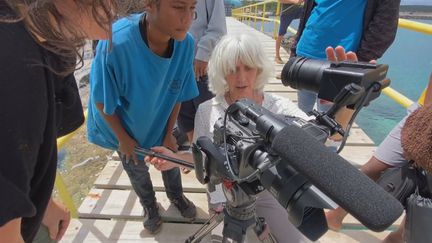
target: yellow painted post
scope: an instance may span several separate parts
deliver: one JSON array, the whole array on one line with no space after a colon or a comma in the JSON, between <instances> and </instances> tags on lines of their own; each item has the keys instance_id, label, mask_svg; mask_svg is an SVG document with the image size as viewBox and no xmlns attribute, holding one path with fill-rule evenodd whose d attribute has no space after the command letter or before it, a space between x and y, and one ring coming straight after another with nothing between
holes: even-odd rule
<instances>
[{"instance_id":1,"label":"yellow painted post","mask_svg":"<svg viewBox=\"0 0 432 243\"><path fill-rule=\"evenodd\" d=\"M56 170L55 186L63 203L67 206L71 213L71 217L73 218L77 218L78 216L78 212L76 206L74 205L73 200L62 178L60 173ZM58 150L60 150L68 140L72 138L77 131L78 129L73 132L66 135L57 139L57 146ZM86 120L87 116L87 111L85 111L84 115Z\"/></svg>"},{"instance_id":2,"label":"yellow painted post","mask_svg":"<svg viewBox=\"0 0 432 243\"><path fill-rule=\"evenodd\" d=\"M254 18L254 27L256 30L257 26L257 22L256 24L257 20L256 18L257 14L258 10L257 11L257 6L254 6L254 10L255 9L253 13L249 13L252 14L253 14Z\"/></svg>"},{"instance_id":3,"label":"yellow painted post","mask_svg":"<svg viewBox=\"0 0 432 243\"><path fill-rule=\"evenodd\" d=\"M265 4L263 4L262 11L263 13L262 12L262 17L265 18L266 6L266 2ZM264 24L265 22L263 18L261 21L261 32L264 33Z\"/></svg>"},{"instance_id":4,"label":"yellow painted post","mask_svg":"<svg viewBox=\"0 0 432 243\"><path fill-rule=\"evenodd\" d=\"M69 193L68 192L67 188L62 178L60 173L57 170L56 175L55 184L55 188L56 188L62 201L69 210L72 218L76 218L78 217L78 213L76 208L73 202L73 200Z\"/></svg>"},{"instance_id":5,"label":"yellow painted post","mask_svg":"<svg viewBox=\"0 0 432 243\"><path fill-rule=\"evenodd\" d=\"M278 26L277 21L274 21L274 25L273 38L276 39L278 34ZM279 18L280 14L280 6L281 6L280 2L277 2L277 4L275 18Z\"/></svg>"}]
</instances>

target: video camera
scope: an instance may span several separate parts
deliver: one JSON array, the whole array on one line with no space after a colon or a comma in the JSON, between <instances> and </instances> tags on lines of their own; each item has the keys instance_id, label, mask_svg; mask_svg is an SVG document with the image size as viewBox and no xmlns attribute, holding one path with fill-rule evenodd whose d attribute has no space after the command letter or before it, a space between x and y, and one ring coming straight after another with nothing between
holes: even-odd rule
<instances>
[{"instance_id":1,"label":"video camera","mask_svg":"<svg viewBox=\"0 0 432 243\"><path fill-rule=\"evenodd\" d=\"M374 64L345 62L339 63L313 60L302 58L293 58L284 66L282 73L282 84L318 92L318 97L335 102L333 106L327 113L315 112L316 120L306 121L299 118L275 114L250 100L242 99L229 106L224 117L219 119L214 126L213 139L201 136L193 146L196 176L201 183L222 183L227 200L225 211L223 236L242 243L247 228L253 224L255 217L255 200L258 193L267 189L287 211L291 222L307 237L314 241L320 238L327 230L327 226L323 208L333 208L335 201L372 230L382 231L396 220L402 212L400 204L341 157L326 148L323 144L327 138L337 132L344 134L343 130L333 118L339 108L347 106L359 110L367 103L379 96L381 89L389 85L389 80L385 78L388 66ZM195 235L186 242L198 242L204 237Z\"/></svg>"},{"instance_id":2,"label":"video camera","mask_svg":"<svg viewBox=\"0 0 432 243\"><path fill-rule=\"evenodd\" d=\"M283 69L281 76L282 82L285 86L289 86L295 89L302 89L318 93L318 97L325 100L335 102L353 109L357 109L369 104L369 102L377 98L380 94L381 90L390 84L390 80L385 78L388 70L388 65L367 63L363 62L350 62L346 61L340 62L331 62L323 60L317 60L300 57L296 57L290 59ZM355 94L345 98L339 97L345 88L351 89ZM371 93L364 103L358 101L363 97L365 92L371 88ZM348 85L352 87L345 87Z\"/></svg>"}]
</instances>

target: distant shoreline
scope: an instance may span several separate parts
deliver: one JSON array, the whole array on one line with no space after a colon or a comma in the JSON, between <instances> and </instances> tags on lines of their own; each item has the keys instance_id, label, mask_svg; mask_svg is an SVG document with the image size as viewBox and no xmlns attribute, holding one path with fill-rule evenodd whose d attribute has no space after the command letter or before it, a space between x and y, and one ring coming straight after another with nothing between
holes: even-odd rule
<instances>
[{"instance_id":1,"label":"distant shoreline","mask_svg":"<svg viewBox=\"0 0 432 243\"><path fill-rule=\"evenodd\" d=\"M432 13L430 12L408 12L402 11L399 13L399 17L401 18L412 19L423 19L432 20Z\"/></svg>"}]
</instances>

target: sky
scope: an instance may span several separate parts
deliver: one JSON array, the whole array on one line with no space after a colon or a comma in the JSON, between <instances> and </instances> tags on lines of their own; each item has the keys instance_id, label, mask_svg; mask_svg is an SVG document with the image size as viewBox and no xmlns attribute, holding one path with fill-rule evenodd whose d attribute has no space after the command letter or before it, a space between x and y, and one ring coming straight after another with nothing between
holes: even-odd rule
<instances>
[{"instance_id":1,"label":"sky","mask_svg":"<svg viewBox=\"0 0 432 243\"><path fill-rule=\"evenodd\" d=\"M401 5L432 5L432 1L430 0L401 0Z\"/></svg>"}]
</instances>

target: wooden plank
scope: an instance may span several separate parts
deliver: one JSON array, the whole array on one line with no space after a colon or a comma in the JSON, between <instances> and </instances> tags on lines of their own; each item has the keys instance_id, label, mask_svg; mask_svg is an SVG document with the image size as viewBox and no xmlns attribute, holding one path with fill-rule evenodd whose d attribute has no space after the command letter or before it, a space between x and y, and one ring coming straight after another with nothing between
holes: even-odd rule
<instances>
[{"instance_id":1,"label":"wooden plank","mask_svg":"<svg viewBox=\"0 0 432 243\"><path fill-rule=\"evenodd\" d=\"M129 178L126 172L124 171L120 161L111 160L107 163L105 167L101 172L94 184L95 188L108 189L131 189L131 186ZM195 176L195 172L193 170L187 174L182 174L182 183L184 192L206 192L206 186L199 183ZM149 167L149 172L151 176L154 190L157 191L165 191L165 190L161 173L152 166Z\"/></svg>"},{"instance_id":2,"label":"wooden plank","mask_svg":"<svg viewBox=\"0 0 432 243\"><path fill-rule=\"evenodd\" d=\"M144 215L142 207L137 196L134 191L126 190L91 189L88 195L84 200L78 210L79 214L79 217L84 218L105 219L109 219L113 218L118 219L127 219L142 220ZM164 192L156 192L156 197L159 204L160 212L163 220L173 222L190 222L190 220L183 218L178 210L172 205ZM185 193L185 196L193 202L197 208L197 216L194 222L205 222L208 217L208 207L206 193Z\"/></svg>"},{"instance_id":3,"label":"wooden plank","mask_svg":"<svg viewBox=\"0 0 432 243\"><path fill-rule=\"evenodd\" d=\"M196 232L202 225L200 224L165 223L164 223L161 230L158 234L154 235L149 234L143 227L142 223L135 221L113 220L101 220L79 219L72 219L70 224L63 238L60 242L65 243L98 242L161 242L165 243L178 242L183 242ZM260 242L251 230L247 234L247 243L256 243ZM200 242L210 242L210 236L208 235Z\"/></svg>"},{"instance_id":4,"label":"wooden plank","mask_svg":"<svg viewBox=\"0 0 432 243\"><path fill-rule=\"evenodd\" d=\"M297 91L291 87L282 85L281 81L279 79L278 81L280 82L276 83L271 83L267 84L264 88L265 91L270 92L284 92L293 93L297 93Z\"/></svg>"},{"instance_id":5,"label":"wooden plank","mask_svg":"<svg viewBox=\"0 0 432 243\"><path fill-rule=\"evenodd\" d=\"M370 159L374 152L376 148L375 146L345 146L345 147L340 154L343 157L347 160L353 165L358 168L362 166L364 164Z\"/></svg>"},{"instance_id":6,"label":"wooden plank","mask_svg":"<svg viewBox=\"0 0 432 243\"><path fill-rule=\"evenodd\" d=\"M287 98L293 102L295 102L296 104L297 100L297 95L296 93L288 92L290 93L286 92L274 93L275 92L270 92L268 93L273 93L282 97Z\"/></svg>"},{"instance_id":7,"label":"wooden plank","mask_svg":"<svg viewBox=\"0 0 432 243\"><path fill-rule=\"evenodd\" d=\"M168 242L183 242L197 230L202 226L198 224L164 223L161 230L158 234L154 235L149 234L143 227L141 222L133 221L111 220L72 219L70 224L63 238L60 242L65 243L98 242ZM343 230L339 232L329 231L324 236L319 239L318 243L352 243L356 242L369 243L377 243L382 241L389 232L388 230L380 233L364 230ZM260 242L248 231L248 242L253 243ZM201 242L210 242L209 235Z\"/></svg>"},{"instance_id":8,"label":"wooden plank","mask_svg":"<svg viewBox=\"0 0 432 243\"><path fill-rule=\"evenodd\" d=\"M367 230L344 230L337 232L329 230L324 236L319 239L319 243L358 243L380 243L389 233L389 231L386 231L378 233Z\"/></svg>"},{"instance_id":9,"label":"wooden plank","mask_svg":"<svg viewBox=\"0 0 432 243\"><path fill-rule=\"evenodd\" d=\"M113 220L101 220L79 219L72 219L70 224L63 238L60 242L65 243L98 242L148 242L183 242L200 228L202 224L163 223L161 231L157 234L153 235L143 228L142 222L135 221ZM205 237L203 242L209 242L209 237Z\"/></svg>"},{"instance_id":10,"label":"wooden plank","mask_svg":"<svg viewBox=\"0 0 432 243\"><path fill-rule=\"evenodd\" d=\"M351 215L349 214L344 218L343 223L343 228L348 229L354 229L352 228L362 229L366 230L366 227L365 227L356 219ZM393 224L390 228L394 229L400 225L401 225L402 221L405 216L405 211Z\"/></svg>"},{"instance_id":11,"label":"wooden plank","mask_svg":"<svg viewBox=\"0 0 432 243\"><path fill-rule=\"evenodd\" d=\"M353 127L352 129L351 127L350 133L347 140L347 145L350 146L373 146L375 145L373 141L371 139L362 129L357 127Z\"/></svg>"}]
</instances>

